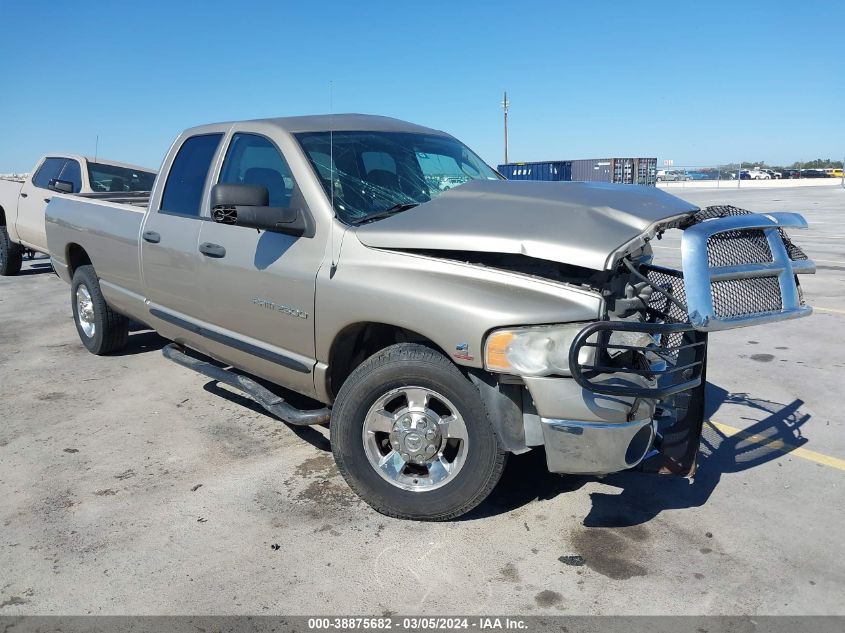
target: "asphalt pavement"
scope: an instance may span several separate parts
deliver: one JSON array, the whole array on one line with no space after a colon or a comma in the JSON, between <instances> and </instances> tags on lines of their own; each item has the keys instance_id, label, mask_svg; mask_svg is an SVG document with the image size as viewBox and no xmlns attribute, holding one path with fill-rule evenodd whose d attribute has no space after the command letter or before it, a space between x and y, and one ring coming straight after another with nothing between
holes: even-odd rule
<instances>
[{"instance_id":1,"label":"asphalt pavement","mask_svg":"<svg viewBox=\"0 0 845 633\"><path fill-rule=\"evenodd\" d=\"M325 429L293 429L277 421L247 399L162 358L163 339L148 331L133 332L127 351L110 357L93 357L81 346L72 322L69 287L52 274L45 258L25 263L23 276L0 281L0 614L688 614L844 614L845 434L840 396L845 389L845 190L835 186L810 188L689 190L674 193L701 205L729 203L755 211L804 212L812 228L793 237L818 264L818 274L802 279L807 301L817 309L810 318L711 335L707 414L699 472L694 482L627 472L602 478L547 474L541 450L512 459L499 487L479 509L461 520L438 524L394 520L375 513L350 491L333 465ZM655 249L666 263L680 255L678 238L667 235Z\"/></svg>"}]
</instances>

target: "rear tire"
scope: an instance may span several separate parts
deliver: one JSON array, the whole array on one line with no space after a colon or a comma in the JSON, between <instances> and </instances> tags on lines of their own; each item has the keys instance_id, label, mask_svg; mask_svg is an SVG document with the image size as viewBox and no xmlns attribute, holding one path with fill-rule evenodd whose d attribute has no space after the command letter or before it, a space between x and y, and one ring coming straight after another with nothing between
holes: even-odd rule
<instances>
[{"instance_id":1,"label":"rear tire","mask_svg":"<svg viewBox=\"0 0 845 633\"><path fill-rule=\"evenodd\" d=\"M13 276L19 273L22 265L24 249L19 245L11 241L6 226L0 226L0 276Z\"/></svg>"},{"instance_id":2,"label":"rear tire","mask_svg":"<svg viewBox=\"0 0 845 633\"><path fill-rule=\"evenodd\" d=\"M71 287L71 297L74 320L81 341L90 352L97 355L103 355L117 351L123 348L128 340L129 322L127 318L111 309L106 302L102 294L99 282L93 267L89 265L84 265L77 268L73 276Z\"/></svg>"},{"instance_id":3,"label":"rear tire","mask_svg":"<svg viewBox=\"0 0 845 633\"><path fill-rule=\"evenodd\" d=\"M376 511L397 518L435 521L453 519L472 510L488 496L500 479L507 457L490 423L477 389L450 360L436 351L422 345L402 343L387 348L372 356L355 370L344 383L334 405L330 427L332 450L339 470L352 489ZM380 459L385 463L382 469L375 465Z\"/></svg>"}]
</instances>

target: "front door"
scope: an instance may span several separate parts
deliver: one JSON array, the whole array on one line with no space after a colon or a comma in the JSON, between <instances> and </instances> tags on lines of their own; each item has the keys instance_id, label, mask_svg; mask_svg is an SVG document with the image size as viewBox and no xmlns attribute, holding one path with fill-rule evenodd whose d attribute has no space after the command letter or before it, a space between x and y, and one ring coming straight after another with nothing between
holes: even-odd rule
<instances>
[{"instance_id":1,"label":"front door","mask_svg":"<svg viewBox=\"0 0 845 633\"><path fill-rule=\"evenodd\" d=\"M300 237L207 221L202 223L199 240L202 254L198 270L199 285L203 288L207 323L223 336L224 343L215 347L216 355L259 375L305 393L313 392L312 370L315 362L314 317L315 278L324 254L324 245L313 237ZM305 205L285 159L274 143L264 136L237 132L231 137L217 182L259 185L268 189L270 207L297 207L304 210Z\"/></svg>"}]
</instances>

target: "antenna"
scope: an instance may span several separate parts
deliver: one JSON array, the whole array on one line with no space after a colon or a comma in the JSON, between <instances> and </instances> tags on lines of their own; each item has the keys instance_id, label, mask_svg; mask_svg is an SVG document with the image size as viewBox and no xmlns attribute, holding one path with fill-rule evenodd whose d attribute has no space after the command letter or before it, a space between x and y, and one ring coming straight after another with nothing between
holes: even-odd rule
<instances>
[{"instance_id":1,"label":"antenna","mask_svg":"<svg viewBox=\"0 0 845 633\"><path fill-rule=\"evenodd\" d=\"M334 191L335 187L334 180L333 141L333 81L329 80L329 118L330 128L329 132L330 138L330 199L332 214L335 215L334 196ZM337 266L335 255L334 243L335 223L336 218L332 217L330 227L330 242L331 258L330 277L334 276Z\"/></svg>"},{"instance_id":2,"label":"antenna","mask_svg":"<svg viewBox=\"0 0 845 633\"><path fill-rule=\"evenodd\" d=\"M508 113L510 104L508 100L507 93L508 92L504 91L504 96L501 105L503 109L504 115L504 163L507 164L508 162Z\"/></svg>"},{"instance_id":3,"label":"antenna","mask_svg":"<svg viewBox=\"0 0 845 633\"><path fill-rule=\"evenodd\" d=\"M333 170L334 166L333 157L333 81L329 81L329 97L330 105L329 103L330 126L330 170L330 198L333 214L334 212L334 179Z\"/></svg>"},{"instance_id":4,"label":"antenna","mask_svg":"<svg viewBox=\"0 0 845 633\"><path fill-rule=\"evenodd\" d=\"M100 136L96 135L95 140L95 145L94 160L95 164L97 162L98 150L98 143L99 137Z\"/></svg>"}]
</instances>

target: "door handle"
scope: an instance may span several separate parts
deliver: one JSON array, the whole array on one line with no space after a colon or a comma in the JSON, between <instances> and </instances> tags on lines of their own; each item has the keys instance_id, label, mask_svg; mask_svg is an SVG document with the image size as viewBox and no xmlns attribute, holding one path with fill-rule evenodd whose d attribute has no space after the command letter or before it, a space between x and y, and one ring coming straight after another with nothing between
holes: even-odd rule
<instances>
[{"instance_id":1,"label":"door handle","mask_svg":"<svg viewBox=\"0 0 845 633\"><path fill-rule=\"evenodd\" d=\"M144 240L150 243L160 243L161 237L159 233L152 231L145 231L142 236Z\"/></svg>"},{"instance_id":2,"label":"door handle","mask_svg":"<svg viewBox=\"0 0 845 633\"><path fill-rule=\"evenodd\" d=\"M220 245L206 242L199 246L199 251L203 254L209 257L216 258L222 258L226 256L226 251L224 247Z\"/></svg>"},{"instance_id":3,"label":"door handle","mask_svg":"<svg viewBox=\"0 0 845 633\"><path fill-rule=\"evenodd\" d=\"M20 193L20 197L24 198L28 197L28 194L24 193Z\"/></svg>"}]
</instances>

